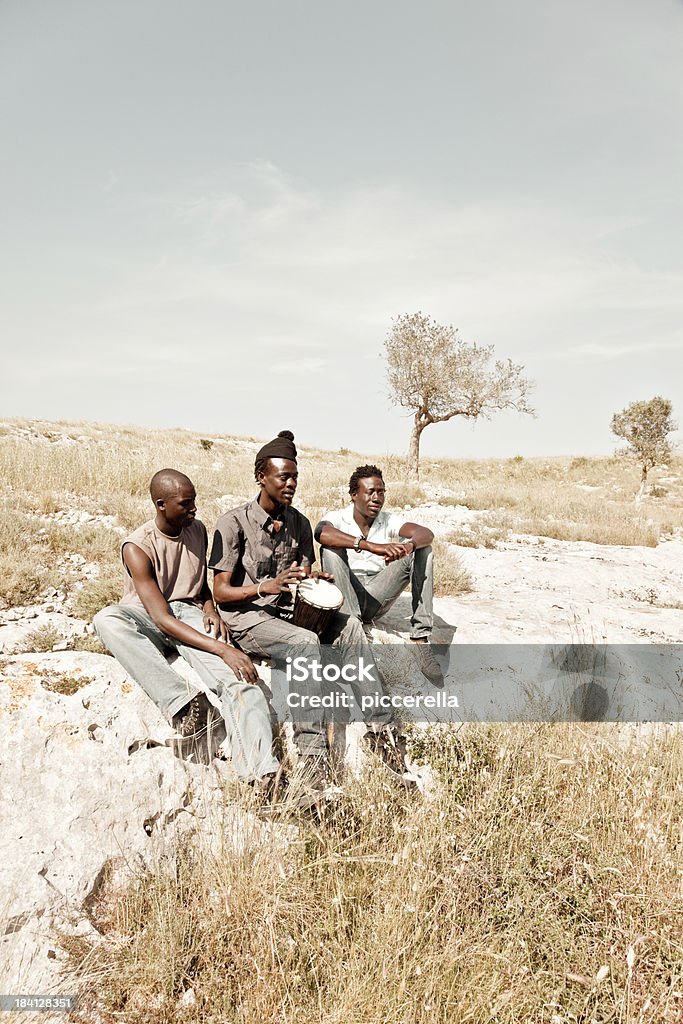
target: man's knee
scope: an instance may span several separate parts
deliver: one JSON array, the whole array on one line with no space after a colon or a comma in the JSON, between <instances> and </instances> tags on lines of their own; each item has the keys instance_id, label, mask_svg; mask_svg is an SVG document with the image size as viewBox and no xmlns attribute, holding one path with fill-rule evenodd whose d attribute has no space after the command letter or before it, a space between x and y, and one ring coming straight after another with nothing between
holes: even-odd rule
<instances>
[{"instance_id":1,"label":"man's knee","mask_svg":"<svg viewBox=\"0 0 683 1024\"><path fill-rule=\"evenodd\" d=\"M321 546L320 550L321 564L324 571L333 571L332 567L341 563L348 567L348 557L346 549L334 549Z\"/></svg>"},{"instance_id":2,"label":"man's knee","mask_svg":"<svg viewBox=\"0 0 683 1024\"><path fill-rule=\"evenodd\" d=\"M289 637L289 643L310 647L311 646L319 647L320 641L318 636L314 631L300 627L294 626Z\"/></svg>"},{"instance_id":3,"label":"man's knee","mask_svg":"<svg viewBox=\"0 0 683 1024\"><path fill-rule=\"evenodd\" d=\"M319 646L319 636L311 630L287 622L281 621L277 630L271 630L268 636L256 634L255 638L259 646L266 650L270 650L285 646Z\"/></svg>"},{"instance_id":4,"label":"man's knee","mask_svg":"<svg viewBox=\"0 0 683 1024\"><path fill-rule=\"evenodd\" d=\"M102 609L93 617L93 626L98 636L102 642L106 644L106 639L126 631L129 626L128 620L123 617L119 605L115 604Z\"/></svg>"},{"instance_id":5,"label":"man's knee","mask_svg":"<svg viewBox=\"0 0 683 1024\"><path fill-rule=\"evenodd\" d=\"M353 615L342 613L341 617L347 621L341 623L340 637L348 642L361 644L367 642L367 640L361 620L357 617Z\"/></svg>"}]
</instances>

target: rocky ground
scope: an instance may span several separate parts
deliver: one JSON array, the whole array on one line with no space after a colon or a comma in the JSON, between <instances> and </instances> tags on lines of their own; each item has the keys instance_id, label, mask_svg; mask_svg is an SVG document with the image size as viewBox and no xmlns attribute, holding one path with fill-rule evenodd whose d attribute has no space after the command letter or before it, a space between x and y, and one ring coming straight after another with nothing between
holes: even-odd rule
<instances>
[{"instance_id":1,"label":"rocky ground","mask_svg":"<svg viewBox=\"0 0 683 1024\"><path fill-rule=\"evenodd\" d=\"M89 909L103 884L170 857L180 836L192 833L205 843L272 843L276 828L223 799L227 768L208 768L180 763L163 744L171 731L158 712L111 657L69 648L86 645L93 628L68 614L64 591L52 588L37 605L0 611L0 801L4 819L0 843L0 992L69 992L69 982L62 975L66 959L59 935L93 935ZM442 646L447 690L472 693L477 672L465 657L466 645L648 645L678 644L683 632L683 537L677 536L653 548L610 547L518 536L498 543L496 548L462 548L460 554L475 583L471 594L435 600L436 639ZM387 677L398 694L429 686L412 671L409 681L395 641L406 634L409 603L406 595L375 632ZM428 504L410 514L442 534L478 515L468 509ZM643 672L626 659L613 676L621 687ZM652 719L668 685L663 668L652 692ZM47 651L34 650L36 633L46 637ZM489 665L494 687L500 686L499 666ZM679 702L682 673L677 678L674 697ZM586 667L573 665L574 677Z\"/></svg>"}]
</instances>

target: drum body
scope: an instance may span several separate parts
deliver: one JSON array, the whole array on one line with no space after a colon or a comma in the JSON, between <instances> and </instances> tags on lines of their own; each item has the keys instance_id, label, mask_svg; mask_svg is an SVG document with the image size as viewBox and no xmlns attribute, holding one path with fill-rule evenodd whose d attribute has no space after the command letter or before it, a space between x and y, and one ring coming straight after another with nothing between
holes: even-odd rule
<instances>
[{"instance_id":1,"label":"drum body","mask_svg":"<svg viewBox=\"0 0 683 1024\"><path fill-rule=\"evenodd\" d=\"M322 638L329 627L337 611L341 608L344 599L340 589L327 580L306 579L299 584L294 602L293 619L294 625L313 631Z\"/></svg>"}]
</instances>

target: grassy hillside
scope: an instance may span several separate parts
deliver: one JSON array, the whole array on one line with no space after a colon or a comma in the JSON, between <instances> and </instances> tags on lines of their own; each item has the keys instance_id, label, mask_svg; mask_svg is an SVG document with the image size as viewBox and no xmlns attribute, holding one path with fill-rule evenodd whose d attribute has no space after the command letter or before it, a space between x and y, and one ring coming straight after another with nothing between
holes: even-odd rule
<instances>
[{"instance_id":1,"label":"grassy hillside","mask_svg":"<svg viewBox=\"0 0 683 1024\"><path fill-rule=\"evenodd\" d=\"M0 423L0 467L4 492L0 504L0 600L7 605L30 603L48 586L71 587L82 579L78 558L99 567L99 576L79 594L77 612L87 618L119 590L120 576L118 549L120 534L137 526L153 513L147 492L150 476L158 469L168 465L186 472L197 486L199 513L210 529L222 511L254 494L253 459L261 441L245 438L100 425L13 420ZM652 545L683 524L683 461L679 457L657 475L653 493L637 511L632 501L638 485L638 469L621 458L530 460L424 460L421 485L406 484L403 459L378 453L328 452L300 447L300 483L296 505L315 522L322 513L347 501L348 476L359 462L375 461L382 466L388 486L388 504L409 510L429 500L447 508L460 504L481 511L477 531L453 532L438 539L436 593L459 593L472 585L458 562L457 545L490 544L512 532L599 543Z\"/></svg>"},{"instance_id":2,"label":"grassy hillside","mask_svg":"<svg viewBox=\"0 0 683 1024\"><path fill-rule=\"evenodd\" d=\"M413 757L431 763L436 783L428 799L393 788L373 771L348 786L341 804L323 822L274 827L270 842L239 848L229 835L220 854L179 847L175 862L123 889L104 889L90 911L102 941L64 938L73 968L85 983L82 1021L322 1024L646 1022L658 1024L683 1020L683 833L683 743L677 731L662 728L644 736L626 726L544 725L437 728L412 737ZM4 483L0 515L0 599L5 606L30 603L52 586L67 593L73 611L86 619L120 592L120 537L152 514L147 482L157 469L170 465L191 475L198 489L200 514L210 528L222 510L253 495L254 439L84 424L7 421L0 425L0 469ZM679 458L656 475L654 492L635 510L638 470L623 459L424 461L421 486L405 485L403 460L380 454L301 449L298 506L312 518L345 501L348 476L358 463L375 460L385 469L390 504L410 509L428 501L446 510L462 505L480 512L473 529L448 531L439 538L438 588L454 594L471 585L458 560L458 546L494 545L512 532L604 543L652 545L683 524L683 464ZM34 637L34 649L51 649L54 636ZM225 800L248 802L244 794L228 787Z\"/></svg>"}]
</instances>

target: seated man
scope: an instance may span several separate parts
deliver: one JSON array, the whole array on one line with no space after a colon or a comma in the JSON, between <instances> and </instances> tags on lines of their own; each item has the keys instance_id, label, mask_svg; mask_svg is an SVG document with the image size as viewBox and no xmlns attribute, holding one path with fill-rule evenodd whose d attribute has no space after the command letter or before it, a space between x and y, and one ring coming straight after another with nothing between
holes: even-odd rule
<instances>
[{"instance_id":1,"label":"seated man","mask_svg":"<svg viewBox=\"0 0 683 1024\"><path fill-rule=\"evenodd\" d=\"M315 535L321 546L322 567L331 573L344 596L345 606L365 624L388 611L410 581L412 593L411 639L417 646L422 673L436 685L443 686L443 675L440 665L428 647L433 625L433 582L432 531L415 523L405 521L400 513L390 514L383 510L385 490L381 469L373 465L358 466L348 482L351 504L344 509L327 513L316 526Z\"/></svg>"},{"instance_id":2,"label":"seated man","mask_svg":"<svg viewBox=\"0 0 683 1024\"><path fill-rule=\"evenodd\" d=\"M284 431L258 451L255 462L255 476L260 492L253 500L222 515L217 522L208 566L214 571L214 594L218 608L236 643L247 653L261 656L293 654L322 660L318 635L291 623L291 585L310 575L315 556L310 521L291 506L298 482L297 453L292 432ZM327 635L343 661L362 656L365 664L372 667L373 682L365 679L352 685L356 699L382 697L384 693L371 649L358 618L337 612ZM328 765L327 737L321 711L310 720L294 722L294 739L304 760L303 772L309 781L324 788ZM367 733L367 745L382 756L389 767L401 776L405 771L401 736L393 726L393 709L378 707Z\"/></svg>"},{"instance_id":3,"label":"seated man","mask_svg":"<svg viewBox=\"0 0 683 1024\"><path fill-rule=\"evenodd\" d=\"M193 754L201 763L209 763L214 753L211 732L214 709L203 692L190 693L184 679L169 666L164 653L175 650L193 667L209 690L219 696L233 766L240 777L253 783L263 779L264 789L280 767L272 752L272 732L266 699L256 683L259 679L251 659L227 642L227 632L216 610L207 581L206 566L207 534L203 523L196 519L195 488L186 475L168 468L155 473L150 485L150 493L157 515L123 540L121 551L124 568L124 595L120 603L104 608L95 616L94 626L103 643L156 704L180 736L169 742L180 756Z\"/></svg>"}]
</instances>

